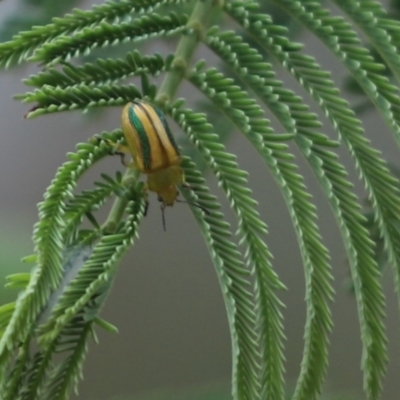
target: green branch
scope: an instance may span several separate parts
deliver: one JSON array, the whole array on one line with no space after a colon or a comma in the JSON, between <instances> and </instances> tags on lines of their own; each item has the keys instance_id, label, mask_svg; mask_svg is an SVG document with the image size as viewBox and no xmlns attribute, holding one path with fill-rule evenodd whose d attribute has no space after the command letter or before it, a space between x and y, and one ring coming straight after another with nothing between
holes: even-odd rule
<instances>
[{"instance_id":1,"label":"green branch","mask_svg":"<svg viewBox=\"0 0 400 400\"><path fill-rule=\"evenodd\" d=\"M156 98L156 102L161 105L165 104L172 100L180 84L186 73L189 63L202 35L205 31L207 19L212 13L212 8L218 5L216 1L212 0L199 0L196 4L186 26L187 30L184 34L179 43L169 71L166 76L161 86L158 94Z\"/></svg>"}]
</instances>

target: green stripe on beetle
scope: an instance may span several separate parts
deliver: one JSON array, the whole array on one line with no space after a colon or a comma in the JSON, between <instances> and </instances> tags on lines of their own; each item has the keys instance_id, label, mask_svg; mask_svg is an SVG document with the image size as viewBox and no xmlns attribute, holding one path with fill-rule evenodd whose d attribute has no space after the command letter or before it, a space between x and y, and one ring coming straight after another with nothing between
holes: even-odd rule
<instances>
[{"instance_id":1,"label":"green stripe on beetle","mask_svg":"<svg viewBox=\"0 0 400 400\"><path fill-rule=\"evenodd\" d=\"M129 120L132 125L137 133L139 137L140 147L140 151L142 156L143 162L145 168L150 170L151 166L151 153L150 142L148 138L148 133L146 132L140 119L135 112L134 107L130 106L128 110L129 116Z\"/></svg>"},{"instance_id":2,"label":"green stripe on beetle","mask_svg":"<svg viewBox=\"0 0 400 400\"><path fill-rule=\"evenodd\" d=\"M158 116L162 122L164 126L166 133L170 141L172 146L173 146L177 153L179 153L178 147L176 143L172 133L166 120L165 116L161 110L157 107L154 107L154 109Z\"/></svg>"}]
</instances>

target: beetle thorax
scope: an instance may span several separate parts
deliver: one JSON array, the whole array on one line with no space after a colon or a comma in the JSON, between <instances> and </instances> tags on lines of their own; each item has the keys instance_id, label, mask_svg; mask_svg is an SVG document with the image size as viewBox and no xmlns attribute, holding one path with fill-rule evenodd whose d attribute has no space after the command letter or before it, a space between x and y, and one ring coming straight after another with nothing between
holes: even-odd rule
<instances>
[{"instance_id":1,"label":"beetle thorax","mask_svg":"<svg viewBox=\"0 0 400 400\"><path fill-rule=\"evenodd\" d=\"M148 174L148 179L147 184L149 190L157 193L161 197L164 204L167 205L171 205L174 203L178 193L176 186L181 183L183 178L182 169L178 166L171 166L171 167L156 171L152 173Z\"/></svg>"}]
</instances>

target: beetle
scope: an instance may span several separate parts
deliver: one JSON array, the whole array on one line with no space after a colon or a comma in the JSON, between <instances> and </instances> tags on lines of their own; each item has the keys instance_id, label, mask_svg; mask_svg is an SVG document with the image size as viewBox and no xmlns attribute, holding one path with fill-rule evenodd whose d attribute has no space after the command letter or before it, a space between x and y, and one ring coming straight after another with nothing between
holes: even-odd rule
<instances>
[{"instance_id":1,"label":"beetle","mask_svg":"<svg viewBox=\"0 0 400 400\"><path fill-rule=\"evenodd\" d=\"M172 206L176 200L179 192L176 187L179 184L185 184L184 174L180 165L182 161L179 150L164 115L161 110L147 102L141 101L134 101L126 105L122 112L122 128L127 144L128 149L133 158L132 167L136 168L142 173L147 175L147 189L156 193L163 207Z\"/></svg>"},{"instance_id":2,"label":"beetle","mask_svg":"<svg viewBox=\"0 0 400 400\"><path fill-rule=\"evenodd\" d=\"M125 105L122 112L121 123L127 145L114 145L122 156L122 161L125 166L138 169L142 173L147 175L147 183L145 189L156 193L161 204L164 230L165 228L164 211L167 206L173 206L175 202L183 202L178 199L179 192L176 185L180 185L191 188L185 181L184 173L181 167L182 161L179 150L164 114L158 107L142 100L136 100ZM133 157L130 163L125 163L124 156L127 152ZM192 204L207 212L204 208L197 204Z\"/></svg>"}]
</instances>

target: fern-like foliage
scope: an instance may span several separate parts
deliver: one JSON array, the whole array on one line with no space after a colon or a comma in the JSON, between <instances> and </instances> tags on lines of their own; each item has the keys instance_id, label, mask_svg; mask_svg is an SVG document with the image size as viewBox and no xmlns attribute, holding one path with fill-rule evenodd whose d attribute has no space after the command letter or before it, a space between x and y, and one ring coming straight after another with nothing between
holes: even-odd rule
<instances>
[{"instance_id":1,"label":"fern-like foliage","mask_svg":"<svg viewBox=\"0 0 400 400\"><path fill-rule=\"evenodd\" d=\"M260 175L271 173L281 192L292 221L304 267L307 318L304 330L304 351L293 400L319 399L329 360L329 338L333 325L330 307L334 297L331 260L320 233L315 205L287 142L292 142L306 159L330 205L343 240L349 263L359 318L365 393L369 400L380 399L387 360L384 314L385 304L374 247L358 197L336 151L343 145L347 148L369 196L372 211L368 221L378 233L394 271L397 290L400 295L400 197L398 181L389 171L386 161L365 136L362 125L328 71L321 67L313 56L305 53L302 45L291 40L286 29L262 11L255 0L194 0L186 4L178 0L111 0L86 11L76 10L45 25L20 33L0 46L0 67L27 61L39 63L44 69L23 81L34 90L15 96L31 106L26 118L62 111L124 105L130 101L143 99L156 104L177 124L209 172L214 174L237 218L237 230L233 233L215 196L211 194L200 171L191 158L183 157L182 166L187 184L181 187L206 242L226 305L232 345L232 395L235 400L282 400L285 396L284 323L279 291L286 288L276 273L267 242L268 229L247 181L247 174L228 151L213 119L216 113L247 140L266 167ZM124 143L123 132L117 129L97 135L87 143L78 144L76 153L68 154L68 161L61 166L39 206L39 220L34 231L35 253L32 274L16 274L8 278L8 286L22 289L17 301L0 307L0 397L6 399L66 399L80 377L88 341L98 326L116 331L98 316L115 276L119 260L137 236L145 205L144 189L134 168L112 178L104 173L93 189L78 193L74 190L81 175L113 151L110 143ZM399 23L389 18L379 1L334 0L347 16L334 15L316 0L280 0L272 3L306 27L337 56L381 115L395 139L400 144L400 123L398 86L400 82ZM178 42L172 54L148 54L119 45L169 37ZM186 79L209 107L188 108L184 100L175 98L180 83ZM337 133L335 141L328 137L319 118L302 97L308 92ZM277 77L272 59L281 65L299 83L303 92L296 93ZM200 44L221 61L217 66L192 57ZM111 197L115 200L108 219L101 225L94 215ZM121 47L119 57L95 58L96 48ZM379 60L362 44L355 26L364 31ZM152 80L159 74L165 78L158 89ZM267 117L272 114L281 127L277 131ZM387 67L397 82L380 74ZM218 27L210 25L210 17L219 18ZM94 228L81 229L86 218ZM33 342L38 350L32 354Z\"/></svg>"}]
</instances>

